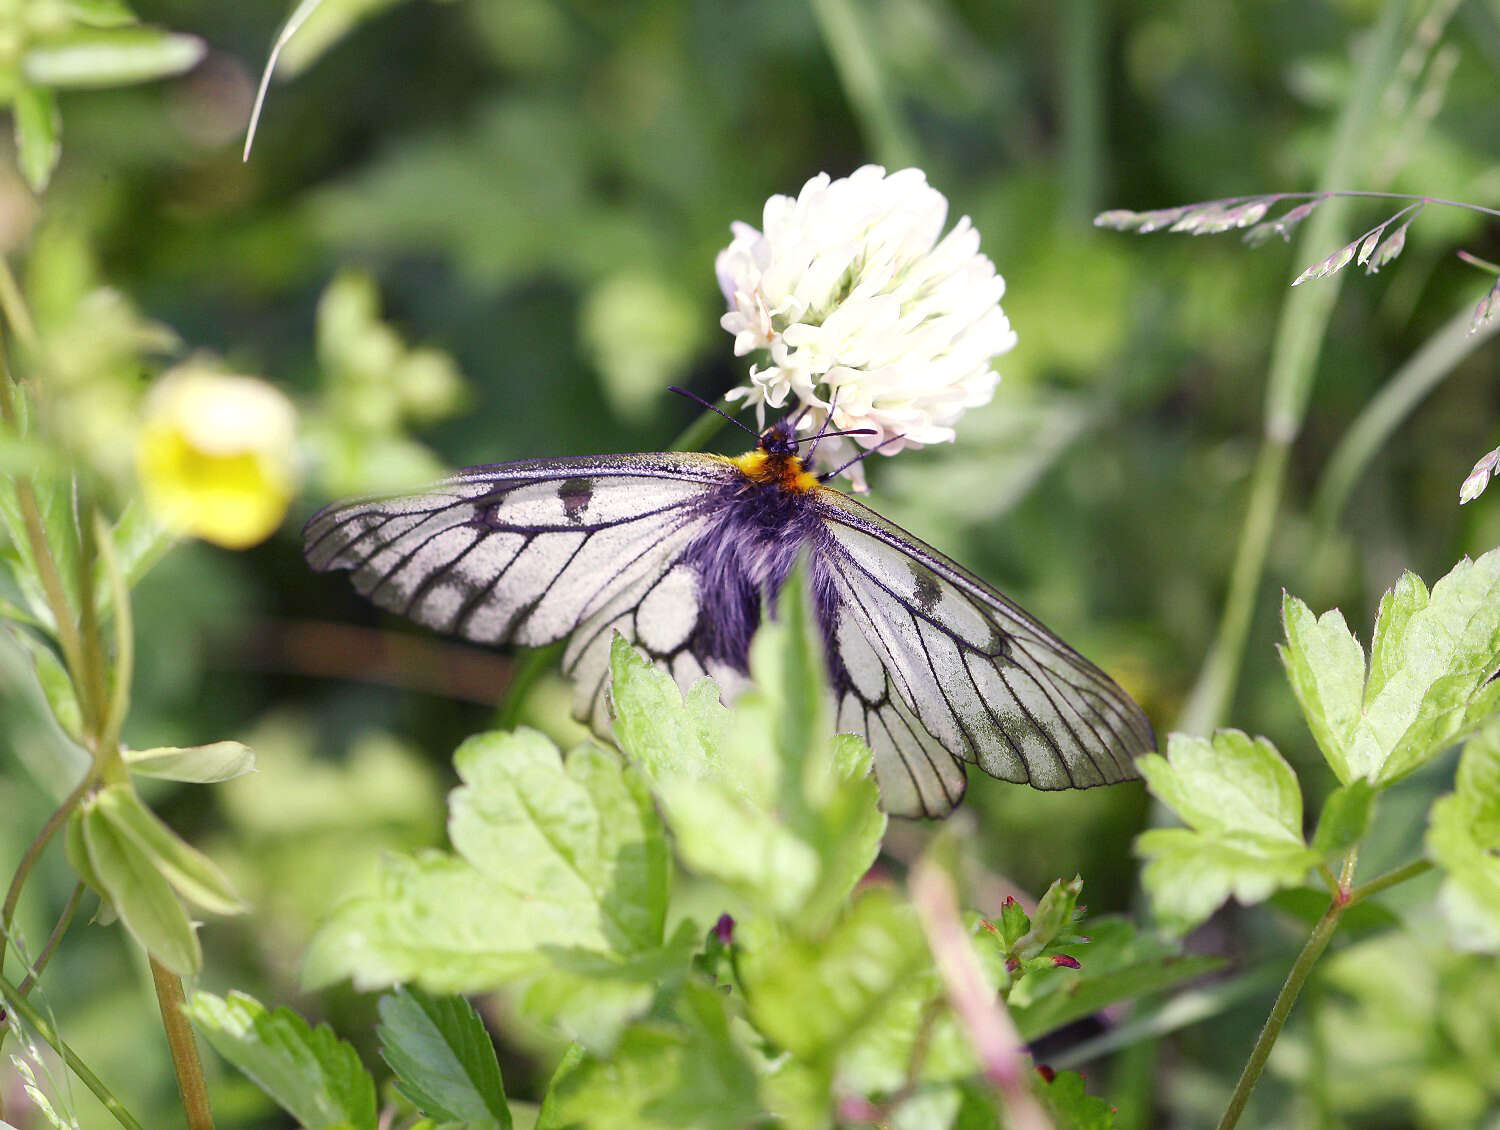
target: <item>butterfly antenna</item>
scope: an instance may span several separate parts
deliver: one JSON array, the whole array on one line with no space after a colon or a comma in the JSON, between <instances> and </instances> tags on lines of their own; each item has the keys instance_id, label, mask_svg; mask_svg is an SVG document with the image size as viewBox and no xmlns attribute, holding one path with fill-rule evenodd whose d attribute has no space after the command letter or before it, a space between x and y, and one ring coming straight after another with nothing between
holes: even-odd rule
<instances>
[{"instance_id":1,"label":"butterfly antenna","mask_svg":"<svg viewBox=\"0 0 1500 1130\"><path fill-rule=\"evenodd\" d=\"M818 444L827 432L832 419L839 392L839 388L834 388L831 393L828 412L818 432L814 437L806 458L807 463L812 464Z\"/></svg>"},{"instance_id":2,"label":"butterfly antenna","mask_svg":"<svg viewBox=\"0 0 1500 1130\"><path fill-rule=\"evenodd\" d=\"M819 482L826 482L835 478L853 465L862 461L892 443L904 438L904 435L897 435L888 438L880 443L863 451L837 468L818 476Z\"/></svg>"},{"instance_id":3,"label":"butterfly antenna","mask_svg":"<svg viewBox=\"0 0 1500 1130\"><path fill-rule=\"evenodd\" d=\"M687 389L675 385L668 387L669 391L679 394L697 403L703 407L719 415L731 423L753 436L759 436L756 431L717 406Z\"/></svg>"}]
</instances>

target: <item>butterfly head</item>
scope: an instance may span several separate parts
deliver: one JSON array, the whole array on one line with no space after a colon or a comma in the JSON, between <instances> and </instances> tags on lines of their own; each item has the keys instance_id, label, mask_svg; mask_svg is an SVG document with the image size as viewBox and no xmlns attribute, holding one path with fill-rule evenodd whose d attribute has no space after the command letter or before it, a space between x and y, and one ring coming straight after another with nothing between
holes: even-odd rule
<instances>
[{"instance_id":1,"label":"butterfly head","mask_svg":"<svg viewBox=\"0 0 1500 1130\"><path fill-rule=\"evenodd\" d=\"M764 430L759 436L758 448L769 456L780 457L796 457L798 444L794 425L790 417L783 417Z\"/></svg>"}]
</instances>

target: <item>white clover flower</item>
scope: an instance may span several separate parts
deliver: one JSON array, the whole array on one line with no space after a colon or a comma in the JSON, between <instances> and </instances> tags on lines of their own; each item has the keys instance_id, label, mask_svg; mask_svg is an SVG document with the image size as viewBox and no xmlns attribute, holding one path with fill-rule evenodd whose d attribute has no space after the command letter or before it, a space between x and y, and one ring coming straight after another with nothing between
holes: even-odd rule
<instances>
[{"instance_id":1,"label":"white clover flower","mask_svg":"<svg viewBox=\"0 0 1500 1130\"><path fill-rule=\"evenodd\" d=\"M716 259L716 274L729 307L720 324L735 337L736 356L767 349L771 364L751 367L751 384L729 394L763 409L784 407L790 395L809 409L798 423L804 430L819 427L833 404L833 425L839 429L869 429L857 442L889 452L955 439L954 425L966 409L989 402L999 378L990 361L1013 347L1017 338L999 304L1006 285L990 260L979 252L979 236L965 216L944 236L948 202L914 167L888 175L881 166L868 165L837 181L822 173L807 182L797 197L773 196L765 205L762 232L740 222L732 225L733 241Z\"/></svg>"}]
</instances>

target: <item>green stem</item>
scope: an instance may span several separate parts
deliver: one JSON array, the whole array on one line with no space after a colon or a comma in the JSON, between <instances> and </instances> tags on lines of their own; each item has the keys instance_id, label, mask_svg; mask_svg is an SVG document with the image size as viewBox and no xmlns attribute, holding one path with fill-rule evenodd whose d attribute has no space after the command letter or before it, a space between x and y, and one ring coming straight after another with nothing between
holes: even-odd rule
<instances>
[{"instance_id":1,"label":"green stem","mask_svg":"<svg viewBox=\"0 0 1500 1130\"><path fill-rule=\"evenodd\" d=\"M1252 480L1249 503L1230 579L1219 630L1176 728L1189 733L1206 734L1221 723L1231 704L1259 592L1285 480L1291 445L1300 433L1331 311L1343 276L1314 288L1300 287L1288 294L1279 320L1266 389L1264 433ZM1367 158L1365 138L1379 106L1381 92L1398 57L1407 0L1388 0L1379 21L1367 43L1353 90L1343 109L1322 179L1325 191L1352 180ZM1342 195L1323 205L1307 222L1299 242L1296 262L1309 261L1326 253L1320 249L1343 242L1339 237L1348 207Z\"/></svg>"},{"instance_id":2,"label":"green stem","mask_svg":"<svg viewBox=\"0 0 1500 1130\"><path fill-rule=\"evenodd\" d=\"M94 785L97 776L91 770L51 815L26 850L10 883L3 905L0 909L0 940L9 941L15 912L25 883L31 871L54 835L61 828L77 805Z\"/></svg>"},{"instance_id":3,"label":"green stem","mask_svg":"<svg viewBox=\"0 0 1500 1130\"><path fill-rule=\"evenodd\" d=\"M55 1029L18 991L10 982L0 975L0 996L13 1011L59 1054L74 1073L126 1130L145 1130L142 1124L132 1116L120 1101L99 1078L58 1035Z\"/></svg>"},{"instance_id":4,"label":"green stem","mask_svg":"<svg viewBox=\"0 0 1500 1130\"><path fill-rule=\"evenodd\" d=\"M19 286L10 268L9 262L4 256L0 256L0 308L23 347L34 351L38 343L38 335Z\"/></svg>"},{"instance_id":5,"label":"green stem","mask_svg":"<svg viewBox=\"0 0 1500 1130\"><path fill-rule=\"evenodd\" d=\"M869 146L887 166L901 168L917 163L918 147L903 122L885 83L880 63L875 54L871 38L861 24L860 8L848 0L812 0L811 6L833 65L855 117L859 121Z\"/></svg>"},{"instance_id":6,"label":"green stem","mask_svg":"<svg viewBox=\"0 0 1500 1130\"><path fill-rule=\"evenodd\" d=\"M1325 468L1315 496L1314 515L1325 538L1332 531L1351 489L1382 447L1418 405L1476 349L1500 331L1500 319L1493 320L1471 333L1472 313L1466 310L1458 313L1401 365L1363 408L1343 436Z\"/></svg>"},{"instance_id":7,"label":"green stem","mask_svg":"<svg viewBox=\"0 0 1500 1130\"><path fill-rule=\"evenodd\" d=\"M1236 1125L1264 1068L1265 1064L1298 996L1316 963L1329 944L1347 904L1343 899L1335 898L1312 932L1282 986L1236 1085L1225 1111L1218 1124L1218 1130L1232 1130Z\"/></svg>"},{"instance_id":8,"label":"green stem","mask_svg":"<svg viewBox=\"0 0 1500 1130\"><path fill-rule=\"evenodd\" d=\"M1428 859L1417 859L1352 889L1348 896L1348 905L1352 906L1389 888L1421 875L1432 869L1433 865Z\"/></svg>"},{"instance_id":9,"label":"green stem","mask_svg":"<svg viewBox=\"0 0 1500 1130\"><path fill-rule=\"evenodd\" d=\"M174 1067L190 1130L213 1130L214 1125L201 1063L191 1025L184 1010L185 996L180 977L163 966L152 956L150 967Z\"/></svg>"},{"instance_id":10,"label":"green stem","mask_svg":"<svg viewBox=\"0 0 1500 1130\"><path fill-rule=\"evenodd\" d=\"M121 731L129 710L129 697L133 679L134 657L133 622L129 586L115 555L112 532L101 516L95 515L95 536L100 556L110 588L114 618L115 654L109 700L102 722L99 756L106 762L105 774L111 774L122 759L119 751Z\"/></svg>"},{"instance_id":11,"label":"green stem","mask_svg":"<svg viewBox=\"0 0 1500 1130\"><path fill-rule=\"evenodd\" d=\"M1107 70L1103 58L1103 22L1100 0L1068 0L1062 7L1062 57L1061 122L1063 177L1062 221L1072 227L1085 225L1097 209L1101 171L1103 82Z\"/></svg>"},{"instance_id":12,"label":"green stem","mask_svg":"<svg viewBox=\"0 0 1500 1130\"><path fill-rule=\"evenodd\" d=\"M28 995L42 974L70 925L87 886L80 880L75 886L46 942L21 982L18 990L22 996Z\"/></svg>"}]
</instances>

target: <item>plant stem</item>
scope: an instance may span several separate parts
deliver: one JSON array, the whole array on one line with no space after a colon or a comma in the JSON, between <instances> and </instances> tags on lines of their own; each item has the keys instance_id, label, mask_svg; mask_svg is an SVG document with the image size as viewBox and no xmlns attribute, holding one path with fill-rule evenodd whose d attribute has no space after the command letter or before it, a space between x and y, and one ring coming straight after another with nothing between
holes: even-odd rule
<instances>
[{"instance_id":1,"label":"plant stem","mask_svg":"<svg viewBox=\"0 0 1500 1130\"><path fill-rule=\"evenodd\" d=\"M11 927L22 890L31 871L52 838L66 821L74 809L95 783L95 773L91 770L51 815L26 850L10 883L3 906L0 910L0 932L7 941L10 937Z\"/></svg>"},{"instance_id":2,"label":"plant stem","mask_svg":"<svg viewBox=\"0 0 1500 1130\"><path fill-rule=\"evenodd\" d=\"M1286 297L1279 320L1266 389L1264 431L1219 629L1177 727L1188 733L1205 735L1222 722L1233 697L1264 571L1292 445L1301 430L1327 326L1342 276L1314 290L1298 288ZM1343 109L1322 179L1325 190L1353 179L1367 155L1364 140L1378 107L1379 97L1399 54L1407 0L1388 0L1366 46L1352 92ZM1318 257L1321 248L1336 244L1347 208L1343 194L1322 206L1307 223L1298 245L1298 262Z\"/></svg>"},{"instance_id":3,"label":"plant stem","mask_svg":"<svg viewBox=\"0 0 1500 1130\"><path fill-rule=\"evenodd\" d=\"M0 308L21 344L28 350L34 350L38 343L38 336L20 288L10 268L9 260L0 255Z\"/></svg>"},{"instance_id":4,"label":"plant stem","mask_svg":"<svg viewBox=\"0 0 1500 1130\"><path fill-rule=\"evenodd\" d=\"M181 979L152 957L150 966L176 1075L186 1114L189 1130L213 1130L213 1120L201 1063L191 1025L183 1009L185 998Z\"/></svg>"},{"instance_id":5,"label":"plant stem","mask_svg":"<svg viewBox=\"0 0 1500 1130\"><path fill-rule=\"evenodd\" d=\"M1059 39L1063 47L1061 100L1060 98L1063 178L1062 221L1071 227L1083 226L1097 209L1101 170L1103 85L1107 70L1103 54L1103 17L1099 0L1066 0L1061 9L1063 32Z\"/></svg>"},{"instance_id":6,"label":"plant stem","mask_svg":"<svg viewBox=\"0 0 1500 1130\"><path fill-rule=\"evenodd\" d=\"M918 147L902 120L895 99L891 97L872 44L873 38L861 24L861 11L869 10L848 0L813 0L811 6L826 48L850 106L864 133L868 145L888 167L900 168L918 163Z\"/></svg>"},{"instance_id":7,"label":"plant stem","mask_svg":"<svg viewBox=\"0 0 1500 1130\"><path fill-rule=\"evenodd\" d=\"M1472 313L1462 310L1425 342L1388 380L1362 409L1344 435L1324 468L1315 496L1314 515L1324 537L1332 531L1352 487L1388 439L1430 392L1449 376L1466 357L1500 331L1500 319L1488 322L1471 333Z\"/></svg>"},{"instance_id":8,"label":"plant stem","mask_svg":"<svg viewBox=\"0 0 1500 1130\"><path fill-rule=\"evenodd\" d=\"M1263 1070L1270 1053L1302 988L1316 963L1328 945L1348 904L1344 898L1336 897L1313 930L1282 986L1236 1085L1223 1115L1217 1125L1219 1130L1231 1130L1237 1123Z\"/></svg>"},{"instance_id":9,"label":"plant stem","mask_svg":"<svg viewBox=\"0 0 1500 1130\"><path fill-rule=\"evenodd\" d=\"M75 886L59 918L42 949L34 961L30 962L30 968L19 985L18 992L23 996L27 996L37 982L71 923L86 887L80 880Z\"/></svg>"},{"instance_id":10,"label":"plant stem","mask_svg":"<svg viewBox=\"0 0 1500 1130\"><path fill-rule=\"evenodd\" d=\"M145 1130L141 1123L132 1116L120 1101L99 1078L60 1037L51 1024L17 990L10 982L0 975L0 998L58 1053L73 1072L126 1130Z\"/></svg>"},{"instance_id":11,"label":"plant stem","mask_svg":"<svg viewBox=\"0 0 1500 1130\"><path fill-rule=\"evenodd\" d=\"M1421 875L1432 869L1433 865L1428 859L1417 859L1352 889L1348 896L1348 905L1351 906L1396 885Z\"/></svg>"}]
</instances>

